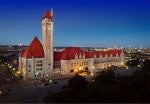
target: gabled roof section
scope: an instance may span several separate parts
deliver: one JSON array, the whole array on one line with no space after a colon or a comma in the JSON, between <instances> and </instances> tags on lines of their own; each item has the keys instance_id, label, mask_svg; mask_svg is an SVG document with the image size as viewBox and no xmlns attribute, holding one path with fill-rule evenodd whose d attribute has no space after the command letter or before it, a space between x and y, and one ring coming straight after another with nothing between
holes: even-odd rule
<instances>
[{"instance_id":1,"label":"gabled roof section","mask_svg":"<svg viewBox=\"0 0 150 104\"><path fill-rule=\"evenodd\" d=\"M76 53L79 57L80 53L82 56L84 54L83 50L78 47L69 47L62 51L62 53L63 53L61 58L62 60L66 60L75 59L75 57Z\"/></svg>"},{"instance_id":2,"label":"gabled roof section","mask_svg":"<svg viewBox=\"0 0 150 104\"><path fill-rule=\"evenodd\" d=\"M33 58L31 57L38 58L43 58L44 56L44 52L43 47L41 43L36 36L33 41L31 43L28 48L24 49L26 50L21 52L21 56L25 58Z\"/></svg>"},{"instance_id":3,"label":"gabled roof section","mask_svg":"<svg viewBox=\"0 0 150 104\"><path fill-rule=\"evenodd\" d=\"M51 12L47 10L43 17L42 18L42 19L47 18L52 19L53 18L53 14L51 10Z\"/></svg>"},{"instance_id":4,"label":"gabled roof section","mask_svg":"<svg viewBox=\"0 0 150 104\"><path fill-rule=\"evenodd\" d=\"M54 61L67 60L75 59L75 56L78 55L78 58L81 53L82 57L84 53L83 50L78 47L69 47L67 48L61 52L54 52Z\"/></svg>"}]
</instances>

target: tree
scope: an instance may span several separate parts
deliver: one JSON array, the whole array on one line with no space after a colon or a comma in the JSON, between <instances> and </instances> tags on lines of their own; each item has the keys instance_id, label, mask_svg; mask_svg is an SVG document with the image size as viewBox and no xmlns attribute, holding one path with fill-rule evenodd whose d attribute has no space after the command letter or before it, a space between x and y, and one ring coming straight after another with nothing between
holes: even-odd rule
<instances>
[{"instance_id":1,"label":"tree","mask_svg":"<svg viewBox=\"0 0 150 104\"><path fill-rule=\"evenodd\" d=\"M95 78L95 83L100 84L110 84L114 83L114 79L116 78L115 73L114 74L113 70L108 70L106 71L102 71L100 75Z\"/></svg>"},{"instance_id":2,"label":"tree","mask_svg":"<svg viewBox=\"0 0 150 104\"><path fill-rule=\"evenodd\" d=\"M68 85L69 87L75 90L80 91L86 88L87 87L87 83L85 78L81 76L79 76L78 74L74 76L70 79L69 78Z\"/></svg>"},{"instance_id":3,"label":"tree","mask_svg":"<svg viewBox=\"0 0 150 104\"><path fill-rule=\"evenodd\" d=\"M126 65L129 66L135 66L139 64L139 60L138 59L136 60L131 60L126 62Z\"/></svg>"},{"instance_id":4,"label":"tree","mask_svg":"<svg viewBox=\"0 0 150 104\"><path fill-rule=\"evenodd\" d=\"M4 56L0 56L0 61L1 59L0 63L3 63L7 61L7 58Z\"/></svg>"},{"instance_id":5,"label":"tree","mask_svg":"<svg viewBox=\"0 0 150 104\"><path fill-rule=\"evenodd\" d=\"M148 59L143 62L143 66L142 69L146 71L150 70L150 59Z\"/></svg>"}]
</instances>

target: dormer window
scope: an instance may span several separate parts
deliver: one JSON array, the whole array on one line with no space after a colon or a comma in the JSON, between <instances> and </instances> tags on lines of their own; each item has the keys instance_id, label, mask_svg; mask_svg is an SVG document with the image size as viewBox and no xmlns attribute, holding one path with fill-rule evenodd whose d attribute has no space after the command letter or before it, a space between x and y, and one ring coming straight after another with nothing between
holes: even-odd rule
<instances>
[{"instance_id":1,"label":"dormer window","mask_svg":"<svg viewBox=\"0 0 150 104\"><path fill-rule=\"evenodd\" d=\"M117 52L116 57L118 57L118 53Z\"/></svg>"},{"instance_id":2,"label":"dormer window","mask_svg":"<svg viewBox=\"0 0 150 104\"><path fill-rule=\"evenodd\" d=\"M82 56L80 52L79 59L82 59Z\"/></svg>"},{"instance_id":3,"label":"dormer window","mask_svg":"<svg viewBox=\"0 0 150 104\"><path fill-rule=\"evenodd\" d=\"M94 58L96 58L96 55L94 53Z\"/></svg>"},{"instance_id":4,"label":"dormer window","mask_svg":"<svg viewBox=\"0 0 150 104\"><path fill-rule=\"evenodd\" d=\"M110 57L112 57L112 54L110 54Z\"/></svg>"},{"instance_id":5,"label":"dormer window","mask_svg":"<svg viewBox=\"0 0 150 104\"><path fill-rule=\"evenodd\" d=\"M102 55L100 53L99 58L102 58Z\"/></svg>"},{"instance_id":6,"label":"dormer window","mask_svg":"<svg viewBox=\"0 0 150 104\"><path fill-rule=\"evenodd\" d=\"M108 57L107 53L106 55L105 53L105 57Z\"/></svg>"},{"instance_id":7,"label":"dormer window","mask_svg":"<svg viewBox=\"0 0 150 104\"><path fill-rule=\"evenodd\" d=\"M85 59L85 54L83 54L83 59Z\"/></svg>"},{"instance_id":8,"label":"dormer window","mask_svg":"<svg viewBox=\"0 0 150 104\"><path fill-rule=\"evenodd\" d=\"M75 58L76 59L78 59L78 55L76 53Z\"/></svg>"}]
</instances>

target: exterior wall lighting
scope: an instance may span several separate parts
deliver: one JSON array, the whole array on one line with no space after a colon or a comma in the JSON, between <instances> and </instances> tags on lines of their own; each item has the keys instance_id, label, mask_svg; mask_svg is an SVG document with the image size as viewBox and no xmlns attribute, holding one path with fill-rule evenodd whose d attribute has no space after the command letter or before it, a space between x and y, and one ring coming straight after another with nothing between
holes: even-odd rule
<instances>
[{"instance_id":1,"label":"exterior wall lighting","mask_svg":"<svg viewBox=\"0 0 150 104\"><path fill-rule=\"evenodd\" d=\"M17 71L17 74L20 74L20 71Z\"/></svg>"}]
</instances>

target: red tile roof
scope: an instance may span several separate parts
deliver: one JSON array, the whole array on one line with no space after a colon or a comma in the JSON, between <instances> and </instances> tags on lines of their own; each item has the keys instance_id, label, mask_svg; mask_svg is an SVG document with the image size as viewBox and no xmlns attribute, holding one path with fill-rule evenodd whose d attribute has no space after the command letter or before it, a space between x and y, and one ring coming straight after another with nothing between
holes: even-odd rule
<instances>
[{"instance_id":1,"label":"red tile roof","mask_svg":"<svg viewBox=\"0 0 150 104\"><path fill-rule=\"evenodd\" d=\"M85 58L94 58L94 54L96 57L96 58L105 57L107 55L108 57L113 56L111 57L116 57L117 53L119 57L120 55L122 51L123 50L119 50L113 49L115 50L99 51L90 51L86 52L81 49L78 47L69 47L67 48L61 52L54 52L54 61L67 60L75 59L76 53L79 57L80 53L82 56L85 55ZM22 57L31 58L33 57L38 58L43 58L44 56L44 51L42 45L36 36L33 41L32 41L30 45L27 49L22 51L21 54Z\"/></svg>"},{"instance_id":2,"label":"red tile roof","mask_svg":"<svg viewBox=\"0 0 150 104\"><path fill-rule=\"evenodd\" d=\"M94 58L94 52L85 52L85 58Z\"/></svg>"},{"instance_id":3,"label":"red tile roof","mask_svg":"<svg viewBox=\"0 0 150 104\"><path fill-rule=\"evenodd\" d=\"M33 58L31 57L38 58L43 58L44 56L44 52L42 44L40 42L36 36L33 41L31 43L28 48L27 48L21 52L21 56L25 58Z\"/></svg>"},{"instance_id":4,"label":"red tile roof","mask_svg":"<svg viewBox=\"0 0 150 104\"><path fill-rule=\"evenodd\" d=\"M42 18L42 19L47 18L52 19L53 18L53 14L47 10L43 17Z\"/></svg>"},{"instance_id":5,"label":"red tile roof","mask_svg":"<svg viewBox=\"0 0 150 104\"><path fill-rule=\"evenodd\" d=\"M96 57L96 58L100 58L101 57L99 56L104 57L107 55L108 57L113 56L111 57L116 57L117 53L119 57L120 55L122 51L123 50L119 50L113 49L115 50L100 51L91 51L85 52L81 49L78 47L69 47L67 48L61 52L54 52L54 61L67 60L75 59L75 56L77 53L78 57L81 53L82 57L84 53L86 59L87 58L94 58L94 54Z\"/></svg>"},{"instance_id":6,"label":"red tile roof","mask_svg":"<svg viewBox=\"0 0 150 104\"><path fill-rule=\"evenodd\" d=\"M54 52L54 61L60 61L62 54L62 52Z\"/></svg>"},{"instance_id":7,"label":"red tile roof","mask_svg":"<svg viewBox=\"0 0 150 104\"><path fill-rule=\"evenodd\" d=\"M101 57L105 57L107 54L108 57L113 56L111 57L116 57L117 53L119 57L120 55L122 51L123 50L114 49L114 50L100 51L96 51L94 52L97 58L99 58L101 55Z\"/></svg>"},{"instance_id":8,"label":"red tile roof","mask_svg":"<svg viewBox=\"0 0 150 104\"><path fill-rule=\"evenodd\" d=\"M69 47L67 48L61 52L63 53L61 58L62 60L66 60L75 59L75 57L76 53L79 57L80 53L82 56L84 54L83 50L82 50L78 47Z\"/></svg>"},{"instance_id":9,"label":"red tile roof","mask_svg":"<svg viewBox=\"0 0 150 104\"><path fill-rule=\"evenodd\" d=\"M84 53L83 50L82 50L78 47L69 47L67 48L61 52L54 52L54 61L67 60L75 59L75 56L77 53L78 57L81 53L82 57Z\"/></svg>"}]
</instances>

